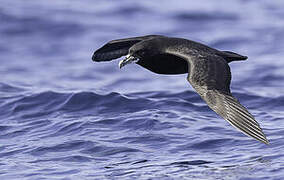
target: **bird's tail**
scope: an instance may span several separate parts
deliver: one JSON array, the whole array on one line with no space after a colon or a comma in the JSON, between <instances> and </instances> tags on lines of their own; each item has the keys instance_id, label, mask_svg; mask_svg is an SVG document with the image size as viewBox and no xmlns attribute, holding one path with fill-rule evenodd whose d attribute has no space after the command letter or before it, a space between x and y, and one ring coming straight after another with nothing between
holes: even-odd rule
<instances>
[{"instance_id":1,"label":"bird's tail","mask_svg":"<svg viewBox=\"0 0 284 180\"><path fill-rule=\"evenodd\" d=\"M221 53L216 54L224 58L228 63L234 61L238 61L245 60L249 57L245 56L243 56L239 54L229 51L218 51Z\"/></svg>"}]
</instances>

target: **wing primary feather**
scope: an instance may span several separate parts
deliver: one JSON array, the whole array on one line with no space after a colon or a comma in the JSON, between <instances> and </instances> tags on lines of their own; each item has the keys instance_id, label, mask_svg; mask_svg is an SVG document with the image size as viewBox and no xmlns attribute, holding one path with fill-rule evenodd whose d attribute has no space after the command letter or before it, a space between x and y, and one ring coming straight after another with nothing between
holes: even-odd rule
<instances>
[{"instance_id":1,"label":"wing primary feather","mask_svg":"<svg viewBox=\"0 0 284 180\"><path fill-rule=\"evenodd\" d=\"M127 55L128 51L129 48L136 43L140 41L139 40L121 41L116 40L118 41L116 42L112 42L112 41L106 44L102 47L95 51L92 57L92 60L95 61L99 62L102 61L110 61L110 60L118 58L122 56Z\"/></svg>"},{"instance_id":2,"label":"wing primary feather","mask_svg":"<svg viewBox=\"0 0 284 180\"><path fill-rule=\"evenodd\" d=\"M260 127L258 123L245 107L241 105L237 99L230 94L230 86L231 76L230 69L227 62L223 58L216 56L207 55L203 57L193 57L187 54L183 57L187 58L190 65L188 79L192 86L208 105L215 112L226 120L232 125L243 132L243 133L256 139L257 140L267 144L269 143L265 135Z\"/></svg>"},{"instance_id":3,"label":"wing primary feather","mask_svg":"<svg viewBox=\"0 0 284 180\"><path fill-rule=\"evenodd\" d=\"M203 95L202 96L209 106L209 107L235 127L240 130L247 135L252 137L266 144L270 144L269 143L256 120L253 117L237 100L237 99L230 95L216 90L207 90L207 92Z\"/></svg>"},{"instance_id":4,"label":"wing primary feather","mask_svg":"<svg viewBox=\"0 0 284 180\"><path fill-rule=\"evenodd\" d=\"M232 118L229 118L227 119L229 123L233 125L235 127L239 129L247 135L253 137L258 140L266 144L268 144L268 141L267 140L261 131L256 131L255 129L251 129L251 128L246 126L246 124L241 122L237 120L234 120L240 118L236 115L232 115Z\"/></svg>"},{"instance_id":5,"label":"wing primary feather","mask_svg":"<svg viewBox=\"0 0 284 180\"><path fill-rule=\"evenodd\" d=\"M135 44L141 41L149 39L160 36L158 35L149 35L147 36L143 36L130 38L118 39L110 41L106 44L94 52L94 53L91 60L99 62L102 61L108 61L127 55L129 48L133 46Z\"/></svg>"},{"instance_id":6,"label":"wing primary feather","mask_svg":"<svg viewBox=\"0 0 284 180\"><path fill-rule=\"evenodd\" d=\"M239 117L243 119L247 119L250 121L246 121L244 122L248 123L249 126L253 126L255 128L259 130L261 130L261 128L260 128L258 123L254 120L251 114L236 100L231 104L235 109L236 112L237 110L238 115L242 117ZM230 101L228 102L233 102L231 101Z\"/></svg>"}]
</instances>

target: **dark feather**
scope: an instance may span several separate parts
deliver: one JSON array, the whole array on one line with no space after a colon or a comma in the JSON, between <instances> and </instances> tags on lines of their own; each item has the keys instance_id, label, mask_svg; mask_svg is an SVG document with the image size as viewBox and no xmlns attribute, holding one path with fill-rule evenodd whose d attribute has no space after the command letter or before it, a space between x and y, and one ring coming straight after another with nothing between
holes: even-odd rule
<instances>
[{"instance_id":1,"label":"dark feather","mask_svg":"<svg viewBox=\"0 0 284 180\"><path fill-rule=\"evenodd\" d=\"M269 143L265 135L262 131L259 125L252 115L248 112L246 108L240 104L238 100L231 95L230 88L231 75L230 68L226 60L219 56L212 54L207 54L205 53L196 55L192 54L189 50L180 48L174 48L175 49L168 50L168 54L174 54L177 56L181 57L188 62L189 68L188 77L187 79L197 92L203 99L207 103L209 107L226 120L232 125L240 130L247 135L252 137L266 144ZM175 50L179 49L179 51Z\"/></svg>"},{"instance_id":2,"label":"dark feather","mask_svg":"<svg viewBox=\"0 0 284 180\"><path fill-rule=\"evenodd\" d=\"M149 39L159 36L157 35L150 35L148 36L135 37L131 38L119 39L110 41L106 44L94 52L93 57L92 55L92 60L95 61L99 62L100 61L109 61L127 55L128 53L129 48L133 46L135 44L143 40Z\"/></svg>"},{"instance_id":3,"label":"dark feather","mask_svg":"<svg viewBox=\"0 0 284 180\"><path fill-rule=\"evenodd\" d=\"M230 84L231 76L230 69L227 63L222 58L215 56L206 56L208 57L196 59L191 62L193 68L190 69L189 72L188 80L203 99L207 103L209 107L226 120L232 125L240 130L247 135L252 137L268 145L268 140L257 122L244 106L242 106L236 98L231 95L230 90Z\"/></svg>"},{"instance_id":4,"label":"dark feather","mask_svg":"<svg viewBox=\"0 0 284 180\"><path fill-rule=\"evenodd\" d=\"M240 130L244 133L264 143L268 144L268 140L257 122L244 106L242 106L236 98L232 96L230 90L231 74L228 62L247 59L247 57L228 51L220 51L197 42L179 38L172 38L163 36L152 35L148 36L138 37L115 40L111 41L99 49L95 52L92 59L95 61L108 61L128 54L129 48L133 51L131 55L135 55L135 49L137 52L143 50L145 55L144 56L140 54L138 64L147 69L153 72L161 74L180 74L188 72L188 80L193 87L208 105L208 106L232 125ZM133 45L139 42L140 43L134 46Z\"/></svg>"},{"instance_id":5,"label":"dark feather","mask_svg":"<svg viewBox=\"0 0 284 180\"><path fill-rule=\"evenodd\" d=\"M234 61L239 61L246 60L247 58L247 56L243 56L233 52L229 51L220 51L216 53L218 55L224 58L228 63Z\"/></svg>"},{"instance_id":6,"label":"dark feather","mask_svg":"<svg viewBox=\"0 0 284 180\"><path fill-rule=\"evenodd\" d=\"M254 118L247 110L244 106L241 105L237 99L230 94L226 94L226 93L215 90L199 90L196 92L198 92L208 105L209 107L226 120L232 125L240 130L247 135L253 137L258 140L266 144L268 144L269 143L265 135L260 127L258 123Z\"/></svg>"}]
</instances>

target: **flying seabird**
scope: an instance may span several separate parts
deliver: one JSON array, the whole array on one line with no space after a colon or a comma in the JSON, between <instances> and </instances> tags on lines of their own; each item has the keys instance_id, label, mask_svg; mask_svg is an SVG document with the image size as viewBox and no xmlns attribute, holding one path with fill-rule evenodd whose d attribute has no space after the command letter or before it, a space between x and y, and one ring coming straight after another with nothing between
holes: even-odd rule
<instances>
[{"instance_id":1,"label":"flying seabird","mask_svg":"<svg viewBox=\"0 0 284 180\"><path fill-rule=\"evenodd\" d=\"M246 60L247 57L228 51L220 51L197 42L185 39L169 37L158 35L150 35L145 36L113 40L109 42L94 52L92 60L97 62L113 60L122 56L126 56L126 58L118 63L120 68L121 68L127 64L134 62L147 69L155 73L162 74L181 74L188 73L187 79L191 85L212 110L229 122L233 126L237 128L247 135L252 137L266 144L269 143L258 123L243 105L232 95L230 90L231 74L228 63L235 61Z\"/></svg>"}]
</instances>

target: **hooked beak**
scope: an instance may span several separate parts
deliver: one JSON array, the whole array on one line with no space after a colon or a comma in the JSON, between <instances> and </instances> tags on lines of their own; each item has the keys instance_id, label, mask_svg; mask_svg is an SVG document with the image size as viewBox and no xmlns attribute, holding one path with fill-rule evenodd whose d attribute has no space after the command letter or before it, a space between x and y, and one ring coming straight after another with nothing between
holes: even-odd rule
<instances>
[{"instance_id":1,"label":"hooked beak","mask_svg":"<svg viewBox=\"0 0 284 180\"><path fill-rule=\"evenodd\" d=\"M135 61L139 59L135 57L130 55L131 54L128 54L125 59L121 60L119 63L119 67L120 69L124 66L133 62L137 62Z\"/></svg>"}]
</instances>

